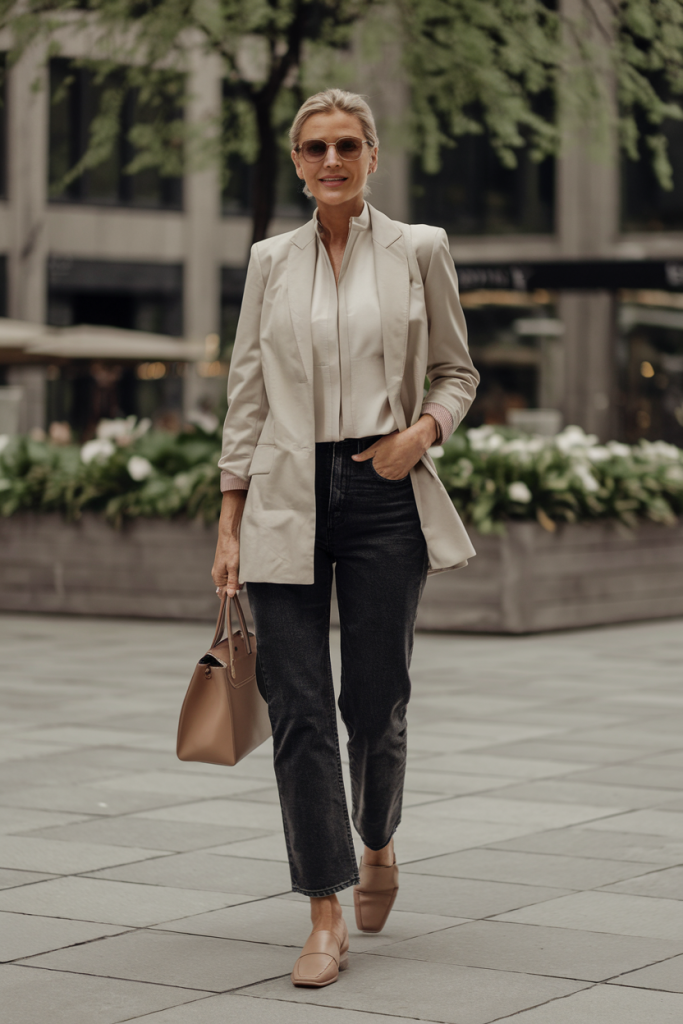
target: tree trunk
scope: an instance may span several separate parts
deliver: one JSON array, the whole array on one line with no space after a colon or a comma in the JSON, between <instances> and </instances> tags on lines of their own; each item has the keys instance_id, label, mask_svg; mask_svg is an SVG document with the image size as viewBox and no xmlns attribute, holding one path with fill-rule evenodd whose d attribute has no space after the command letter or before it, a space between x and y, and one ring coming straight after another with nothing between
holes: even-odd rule
<instances>
[{"instance_id":1,"label":"tree trunk","mask_svg":"<svg viewBox=\"0 0 683 1024\"><path fill-rule=\"evenodd\" d=\"M269 97L257 99L255 105L259 142L259 153L253 168L253 225L252 244L265 238L274 212L278 163L278 149L275 131L272 121L272 103Z\"/></svg>"}]
</instances>

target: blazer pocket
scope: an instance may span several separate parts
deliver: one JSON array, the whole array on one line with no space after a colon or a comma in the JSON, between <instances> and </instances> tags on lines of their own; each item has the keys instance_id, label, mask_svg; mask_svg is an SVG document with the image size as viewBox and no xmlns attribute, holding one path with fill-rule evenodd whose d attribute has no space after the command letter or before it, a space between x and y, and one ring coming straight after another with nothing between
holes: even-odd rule
<instances>
[{"instance_id":1,"label":"blazer pocket","mask_svg":"<svg viewBox=\"0 0 683 1024\"><path fill-rule=\"evenodd\" d=\"M275 450L275 445L258 445L255 449L250 466L249 473L249 477L259 474L266 474L271 471Z\"/></svg>"}]
</instances>

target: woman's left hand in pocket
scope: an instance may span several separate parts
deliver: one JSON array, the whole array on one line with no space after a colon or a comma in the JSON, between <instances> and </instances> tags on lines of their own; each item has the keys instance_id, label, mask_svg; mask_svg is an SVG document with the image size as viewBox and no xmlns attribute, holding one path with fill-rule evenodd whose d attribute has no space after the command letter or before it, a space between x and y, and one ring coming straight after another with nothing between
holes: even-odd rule
<instances>
[{"instance_id":1,"label":"woman's left hand in pocket","mask_svg":"<svg viewBox=\"0 0 683 1024\"><path fill-rule=\"evenodd\" d=\"M436 420L430 414L424 414L414 425L403 431L398 431L380 438L367 449L351 458L355 461L360 462L372 459L375 471L381 476L389 480L400 480L406 477L422 456L435 442L438 435Z\"/></svg>"}]
</instances>

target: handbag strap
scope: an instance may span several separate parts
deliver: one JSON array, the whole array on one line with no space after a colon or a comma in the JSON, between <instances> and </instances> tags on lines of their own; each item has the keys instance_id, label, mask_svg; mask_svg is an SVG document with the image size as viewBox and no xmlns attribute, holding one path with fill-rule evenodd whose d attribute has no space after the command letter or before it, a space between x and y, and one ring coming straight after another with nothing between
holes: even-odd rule
<instances>
[{"instance_id":1,"label":"handbag strap","mask_svg":"<svg viewBox=\"0 0 683 1024\"><path fill-rule=\"evenodd\" d=\"M243 638L244 638L248 655L252 654L251 638L247 628L244 614L238 596L228 599L224 593L218 616L216 630L211 647L216 647L226 631L229 641L231 675L235 678L234 653L232 618L233 601L236 610Z\"/></svg>"}]
</instances>

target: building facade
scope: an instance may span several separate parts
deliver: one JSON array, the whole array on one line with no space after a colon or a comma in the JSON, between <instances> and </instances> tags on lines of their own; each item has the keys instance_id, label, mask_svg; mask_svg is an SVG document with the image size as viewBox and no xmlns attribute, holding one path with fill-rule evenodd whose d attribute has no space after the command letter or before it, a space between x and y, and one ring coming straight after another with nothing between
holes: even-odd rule
<instances>
[{"instance_id":1,"label":"building facade","mask_svg":"<svg viewBox=\"0 0 683 1024\"><path fill-rule=\"evenodd\" d=\"M359 85L377 112L382 140L379 173L373 178L371 201L392 218L438 224L446 228L460 279L474 359L482 373L482 387L468 422L503 423L514 409L556 408L564 423L575 423L605 439L663 438L683 445L683 127L675 121L669 131L675 188L663 192L645 161L637 164L623 161L609 140L597 154L582 137L567 138L561 158L534 165L524 153L516 170L501 168L484 136L467 137L445 155L440 173L427 176L401 144L397 127L406 104L405 90L389 57L387 67ZM238 314L251 233L249 169L235 165L230 184L222 192L217 170L201 170L173 180L149 171L130 177L121 170L129 158L124 137L110 161L62 187L63 172L83 153L97 89L84 71L73 71L68 60L79 52L66 50L46 67L39 54L31 52L6 74L0 118L0 315L61 326L94 322L200 340L220 334L227 351ZM88 430L79 407L85 395L108 389L107 413L152 413L169 425L193 407L216 408L224 391L224 365L215 359L198 368L161 367L153 380L144 368L6 359L0 366L0 383L24 386L28 400L24 427L44 427L53 420L69 420L76 431ZM278 205L271 233L290 230L312 214L285 155L278 177ZM192 119L218 110L223 88L220 63L201 58L192 67ZM131 124L139 113L132 98L125 114Z\"/></svg>"}]
</instances>

